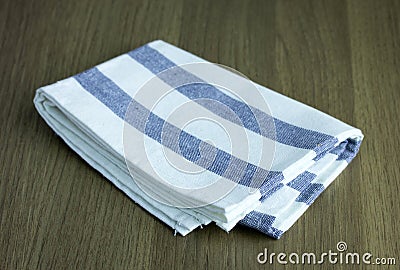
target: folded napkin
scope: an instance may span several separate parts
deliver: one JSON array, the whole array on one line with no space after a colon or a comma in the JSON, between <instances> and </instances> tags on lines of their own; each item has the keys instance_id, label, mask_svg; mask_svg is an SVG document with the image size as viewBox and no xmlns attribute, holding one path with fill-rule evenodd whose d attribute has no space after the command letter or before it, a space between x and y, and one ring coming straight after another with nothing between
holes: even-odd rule
<instances>
[{"instance_id":1,"label":"folded napkin","mask_svg":"<svg viewBox=\"0 0 400 270\"><path fill-rule=\"evenodd\" d=\"M238 223L254 228L274 238L280 238L305 211L316 198L338 175L356 155L363 137L361 131L319 111L275 92L251 81L234 71L211 63L162 41L154 41L130 52L112 59L74 76L37 90L34 103L38 111L50 127L79 155L137 203L181 234L185 235L196 228L214 222L228 232Z\"/></svg>"}]
</instances>

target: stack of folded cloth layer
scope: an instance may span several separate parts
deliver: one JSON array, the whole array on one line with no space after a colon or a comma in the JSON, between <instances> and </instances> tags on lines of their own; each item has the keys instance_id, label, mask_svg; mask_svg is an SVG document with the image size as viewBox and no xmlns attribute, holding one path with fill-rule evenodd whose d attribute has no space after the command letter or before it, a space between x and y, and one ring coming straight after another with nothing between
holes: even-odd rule
<instances>
[{"instance_id":1,"label":"stack of folded cloth layer","mask_svg":"<svg viewBox=\"0 0 400 270\"><path fill-rule=\"evenodd\" d=\"M228 232L238 223L257 229L274 238L279 238L305 211L316 198L338 175L356 155L363 137L361 131L319 111L250 81L236 72L211 63L162 41L154 41L130 52L117 57L72 77L38 89L34 101L37 110L53 130L75 151L93 167L99 171L138 204L183 235L212 221Z\"/></svg>"}]
</instances>

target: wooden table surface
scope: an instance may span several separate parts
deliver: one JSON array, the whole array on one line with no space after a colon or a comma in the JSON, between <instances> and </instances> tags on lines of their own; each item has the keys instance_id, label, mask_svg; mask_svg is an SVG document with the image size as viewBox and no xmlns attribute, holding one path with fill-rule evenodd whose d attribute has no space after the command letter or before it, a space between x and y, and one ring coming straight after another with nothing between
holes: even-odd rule
<instances>
[{"instance_id":1,"label":"wooden table surface","mask_svg":"<svg viewBox=\"0 0 400 270\"><path fill-rule=\"evenodd\" d=\"M395 257L397 265L388 268L396 270L400 262L399 244L400 184L399 126L400 74L400 1L352 0L312 1L295 0L291 1L212 1L123 1L101 0L57 1L1 0L0 8L0 269L134 269L148 268L195 269L225 269L282 268L279 264L259 265L255 257L266 248L271 252L321 253L335 250L338 241L346 241L349 252L370 252L376 257ZM211 61L233 67L256 81L284 94L317 108L361 129L366 136L358 156L350 165L280 240L273 240L254 230L238 226L228 234L211 224L184 237L174 237L172 230L133 202L81 159L48 127L35 110L32 101L36 89L84 70L90 67L155 39L163 39ZM382 266L371 266L367 269L387 269ZM333 266L325 263L323 268L328 269ZM344 270L347 265L335 265ZM300 264L291 268L303 269Z\"/></svg>"}]
</instances>

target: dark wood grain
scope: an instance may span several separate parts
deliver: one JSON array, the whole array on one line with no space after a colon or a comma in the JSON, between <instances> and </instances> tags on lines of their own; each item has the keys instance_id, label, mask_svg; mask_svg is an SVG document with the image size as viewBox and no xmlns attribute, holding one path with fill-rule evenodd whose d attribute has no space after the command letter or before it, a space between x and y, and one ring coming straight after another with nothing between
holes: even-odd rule
<instances>
[{"instance_id":1,"label":"dark wood grain","mask_svg":"<svg viewBox=\"0 0 400 270\"><path fill-rule=\"evenodd\" d=\"M400 63L400 1L351 0L279 1L115 1L109 0L49 1L2 0L0 4L0 249L0 269L125 269L129 268L222 269L281 268L279 264L259 266L255 258L265 247L274 252L322 252L336 249L337 241L345 241L351 251L370 252L376 256L397 258L397 268L400 263L399 251L400 179L399 135ZM133 202L82 160L56 136L35 111L32 102L35 89L72 75L103 61L155 39L163 39L212 61L233 67L258 82L319 109L362 129L366 136L359 155L286 234L277 242L255 231L239 226L228 234L212 225L183 237L174 237L172 231ZM333 265L324 264L326 270Z\"/></svg>"}]
</instances>

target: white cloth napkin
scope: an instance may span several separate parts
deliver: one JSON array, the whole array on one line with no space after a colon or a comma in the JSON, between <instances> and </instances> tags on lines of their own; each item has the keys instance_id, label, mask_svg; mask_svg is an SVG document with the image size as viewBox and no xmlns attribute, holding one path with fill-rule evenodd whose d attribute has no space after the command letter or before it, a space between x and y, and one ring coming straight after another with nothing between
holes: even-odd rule
<instances>
[{"instance_id":1,"label":"white cloth napkin","mask_svg":"<svg viewBox=\"0 0 400 270\"><path fill-rule=\"evenodd\" d=\"M53 130L75 151L93 167L99 171L138 204L183 235L202 225L207 225L212 221L228 232L238 223L257 229L275 238L279 238L304 212L315 199L336 177L356 155L363 137L361 131L319 111L252 82L234 72L213 64L162 41L154 41L130 52L117 57L72 77L38 89L34 101L37 110Z\"/></svg>"}]
</instances>

